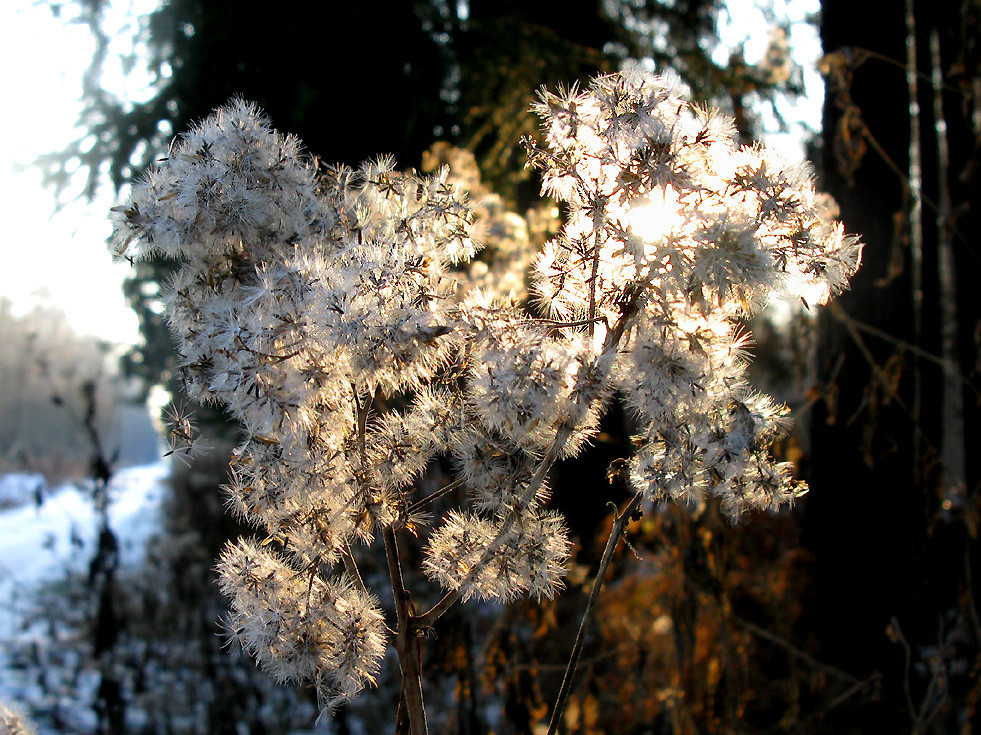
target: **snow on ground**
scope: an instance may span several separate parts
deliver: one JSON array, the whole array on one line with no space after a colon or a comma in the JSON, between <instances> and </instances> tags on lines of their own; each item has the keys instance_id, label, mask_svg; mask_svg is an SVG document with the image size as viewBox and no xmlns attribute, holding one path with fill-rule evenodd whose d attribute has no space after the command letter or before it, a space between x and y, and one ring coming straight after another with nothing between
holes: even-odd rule
<instances>
[{"instance_id":1,"label":"snow on ground","mask_svg":"<svg viewBox=\"0 0 981 735\"><path fill-rule=\"evenodd\" d=\"M63 578L67 571L85 570L94 553L99 522L90 493L83 485L65 485L45 494L42 505L37 505L31 476L16 475L0 478L0 494L19 504L0 508L0 700L17 704L16 677L11 676L8 655L12 643L25 635L24 620L31 612L33 592L42 584ZM169 464L159 463L120 470L110 484L109 524L119 541L119 562L122 567L133 567L142 560L146 541L160 528L161 501L165 498Z\"/></svg>"},{"instance_id":2,"label":"snow on ground","mask_svg":"<svg viewBox=\"0 0 981 735\"><path fill-rule=\"evenodd\" d=\"M46 492L47 484L43 475L34 473L11 473L0 476L0 509L6 509L35 501L42 493Z\"/></svg>"},{"instance_id":3,"label":"snow on ground","mask_svg":"<svg viewBox=\"0 0 981 735\"><path fill-rule=\"evenodd\" d=\"M20 492L23 505L0 510L0 611L8 613L10 600L20 591L28 591L44 581L49 581L69 569L83 569L93 555L97 521L94 505L86 489L70 484L54 490L38 508L31 493ZM129 565L140 561L145 541L159 526L159 506L165 492L164 482L169 474L168 465L160 464L129 468L117 472L110 485L110 526L120 541L120 564ZM12 484L9 480L0 484L0 488ZM0 630L0 636L7 632L4 625ZM15 480L22 487L28 483Z\"/></svg>"}]
</instances>

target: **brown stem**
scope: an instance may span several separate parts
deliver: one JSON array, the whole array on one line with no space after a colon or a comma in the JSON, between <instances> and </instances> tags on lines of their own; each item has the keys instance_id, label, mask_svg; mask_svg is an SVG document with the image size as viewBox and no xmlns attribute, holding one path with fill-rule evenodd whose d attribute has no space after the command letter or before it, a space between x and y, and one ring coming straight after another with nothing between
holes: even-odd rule
<instances>
[{"instance_id":1,"label":"brown stem","mask_svg":"<svg viewBox=\"0 0 981 735\"><path fill-rule=\"evenodd\" d=\"M389 573L396 610L397 627L396 638L396 647L402 678L402 689L398 713L396 719L396 729L400 727L403 716L407 715L410 735L429 735L423 697L421 676L420 648L416 634L415 618L409 593L404 584L396 535L393 526L384 526L383 534ZM357 410L358 446L362 473L366 475L368 462L366 440L367 422L372 400L371 395L366 395L362 405L356 385L352 387ZM343 555L346 566L355 564L353 557L349 553Z\"/></svg>"},{"instance_id":2,"label":"brown stem","mask_svg":"<svg viewBox=\"0 0 981 735\"><path fill-rule=\"evenodd\" d=\"M421 631L431 627L461 597L462 589L459 587L448 592L429 610L425 613L416 617L415 622L416 629Z\"/></svg>"},{"instance_id":3,"label":"brown stem","mask_svg":"<svg viewBox=\"0 0 981 735\"><path fill-rule=\"evenodd\" d=\"M420 651L410 596L404 585L395 530L390 526L386 526L383 532L390 578L396 606L397 626L396 648L402 676L402 700L409 719L409 732L413 735L429 735L422 690Z\"/></svg>"},{"instance_id":4,"label":"brown stem","mask_svg":"<svg viewBox=\"0 0 981 735\"><path fill-rule=\"evenodd\" d=\"M357 411L357 445L360 462L363 469L367 467L367 451L366 444L367 422L371 404L371 396L366 394L364 405L361 404L357 386L352 385L354 400Z\"/></svg>"},{"instance_id":5,"label":"brown stem","mask_svg":"<svg viewBox=\"0 0 981 735\"><path fill-rule=\"evenodd\" d=\"M546 735L554 735L564 712L571 689L572 681L580 659L592 610L612 560L613 554L628 522L639 506L642 499L642 493L637 493L620 514L615 516L613 525L588 599L582 617L579 629L563 679Z\"/></svg>"},{"instance_id":6,"label":"brown stem","mask_svg":"<svg viewBox=\"0 0 981 735\"><path fill-rule=\"evenodd\" d=\"M595 236L592 256L588 314L587 320L588 324L588 334L592 336L595 328L596 314L596 298L598 274L600 258L600 242L602 231L600 224L601 218L597 214L594 218L594 226Z\"/></svg>"}]
</instances>

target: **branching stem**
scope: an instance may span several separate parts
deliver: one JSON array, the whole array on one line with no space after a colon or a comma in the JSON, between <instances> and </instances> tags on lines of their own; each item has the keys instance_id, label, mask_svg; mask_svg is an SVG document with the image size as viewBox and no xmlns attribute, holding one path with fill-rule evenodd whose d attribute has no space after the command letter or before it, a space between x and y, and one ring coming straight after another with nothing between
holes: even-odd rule
<instances>
[{"instance_id":1,"label":"branching stem","mask_svg":"<svg viewBox=\"0 0 981 735\"><path fill-rule=\"evenodd\" d=\"M396 635L396 647L402 678L402 693L397 721L401 719L403 703L408 719L410 735L428 735L421 679L421 651L416 634L415 617L409 593L404 584L396 534L393 526L389 525L382 528L390 580L396 609L397 630ZM357 408L358 448L363 474L367 476L367 450L366 445L367 421L372 399L370 394L365 395L364 403L360 403L358 390L354 386L354 395ZM354 567L356 581L360 579L353 557L349 554L341 554L349 571Z\"/></svg>"},{"instance_id":2,"label":"branching stem","mask_svg":"<svg viewBox=\"0 0 981 735\"><path fill-rule=\"evenodd\" d=\"M457 587L446 594L428 612L415 617L414 629L421 632L431 627L465 592L488 562L497 554L515 523L517 517L512 514L504 522L494 539L486 548L477 562ZM516 505L520 506L525 504L537 494L554 462L560 454L569 436L569 431L560 431L548 453L539 464L527 487Z\"/></svg>"}]
</instances>

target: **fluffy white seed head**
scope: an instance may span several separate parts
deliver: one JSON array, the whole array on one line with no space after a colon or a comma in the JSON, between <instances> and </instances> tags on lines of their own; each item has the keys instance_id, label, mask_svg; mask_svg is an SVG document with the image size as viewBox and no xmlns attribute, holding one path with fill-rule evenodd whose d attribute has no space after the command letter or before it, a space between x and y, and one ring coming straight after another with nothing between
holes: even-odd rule
<instances>
[{"instance_id":1,"label":"fluffy white seed head","mask_svg":"<svg viewBox=\"0 0 981 735\"><path fill-rule=\"evenodd\" d=\"M384 623L375 600L343 579L320 577L357 540L369 542L379 527L414 527L411 493L437 457L448 457L471 507L448 511L428 539L422 570L441 586L468 597L508 601L520 596L551 597L560 589L571 545L562 518L544 507L550 497L543 463L578 454L597 432L602 413L617 394L637 417L639 448L630 460L629 482L649 498L693 502L716 496L727 513L780 507L804 492L787 465L770 457L769 445L785 428L785 411L745 383L748 338L736 325L781 288L820 302L843 288L859 264L860 246L834 219L834 209L814 191L810 171L757 146L738 146L730 119L689 103L677 83L630 70L593 80L587 89L544 93L536 110L543 118L545 146L530 145L530 162L542 172L545 191L567 205L567 222L536 258L529 281L539 317L502 292L507 279L454 272L477 252L473 213L444 168L428 178L398 171L387 158L357 168L317 167L302 155L297 140L278 134L252 105L234 100L184 136L113 213L115 250L126 255L160 254L182 262L166 291L167 318L179 345L181 374L192 397L221 404L243 424L247 439L232 457L228 507L266 536L266 541L233 543L221 557L221 586L232 601L231 628L244 647L279 680L312 682L328 707L371 683L385 649ZM527 229L487 195L480 211L490 237L515 242L515 263L529 260ZM492 283L495 294L460 290L460 281Z\"/></svg>"},{"instance_id":2,"label":"fluffy white seed head","mask_svg":"<svg viewBox=\"0 0 981 735\"><path fill-rule=\"evenodd\" d=\"M232 604L228 625L232 634L263 668L281 682L314 684L328 705L334 705L354 695L374 679L387 645L383 617L376 601L343 579L325 580L317 576L315 569L298 570L267 549L242 539L226 548L219 563L220 585Z\"/></svg>"},{"instance_id":3,"label":"fluffy white seed head","mask_svg":"<svg viewBox=\"0 0 981 735\"><path fill-rule=\"evenodd\" d=\"M426 574L447 589L460 589L464 600L476 597L481 599L508 602L524 594L533 595L536 599L551 598L561 589L571 546L565 525L559 514L538 509L530 509L510 519L500 517L492 518L452 511L432 536L423 568Z\"/></svg>"}]
</instances>

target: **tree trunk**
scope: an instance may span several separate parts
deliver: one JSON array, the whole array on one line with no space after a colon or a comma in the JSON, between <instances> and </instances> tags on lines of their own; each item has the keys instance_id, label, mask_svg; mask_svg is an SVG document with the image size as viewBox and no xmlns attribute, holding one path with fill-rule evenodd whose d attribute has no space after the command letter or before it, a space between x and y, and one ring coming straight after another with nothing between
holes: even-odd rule
<instances>
[{"instance_id":1,"label":"tree trunk","mask_svg":"<svg viewBox=\"0 0 981 735\"><path fill-rule=\"evenodd\" d=\"M944 646L956 620L969 624L976 594L967 560L977 553L978 458L958 454L957 447L978 446L979 412L966 412L957 424L957 400L978 404L976 325L981 324L980 300L963 296L968 289L953 281L978 269L977 100L969 96L977 77L978 3L909 1L908 8L894 0L860 3L823 0L822 27L828 77L821 186L837 198L847 230L861 233L866 244L863 265L848 294L821 316L819 388L824 400L816 404L812 428L813 465L807 468L812 489L804 509L805 543L814 554L815 587L804 625L819 643L819 657L862 678L877 670L883 675L879 700L837 710L850 730L896 732L958 726L952 678L936 691L923 655L923 648ZM950 478L960 478L961 495L955 506L949 492ZM972 635L975 655L979 649L978 630ZM953 661L941 661L948 675Z\"/></svg>"}]
</instances>

